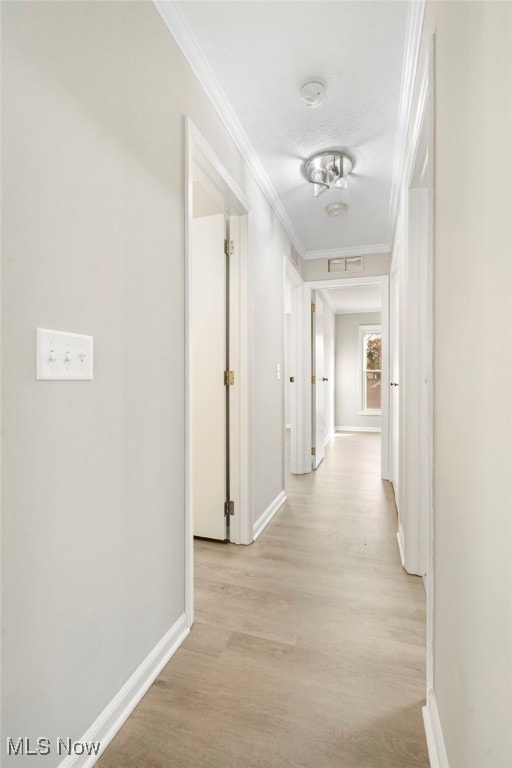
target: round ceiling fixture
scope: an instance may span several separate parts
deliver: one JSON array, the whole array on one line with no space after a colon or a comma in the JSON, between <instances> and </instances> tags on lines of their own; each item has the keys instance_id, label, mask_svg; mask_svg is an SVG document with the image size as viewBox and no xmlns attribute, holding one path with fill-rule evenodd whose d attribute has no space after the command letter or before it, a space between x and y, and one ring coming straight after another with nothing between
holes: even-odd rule
<instances>
[{"instance_id":1,"label":"round ceiling fixture","mask_svg":"<svg viewBox=\"0 0 512 768\"><path fill-rule=\"evenodd\" d=\"M316 77L307 80L302 84L299 90L299 95L302 101L310 108L317 108L325 100L326 90L326 84L323 79Z\"/></svg>"},{"instance_id":2,"label":"round ceiling fixture","mask_svg":"<svg viewBox=\"0 0 512 768\"><path fill-rule=\"evenodd\" d=\"M328 215L332 217L336 217L341 215L346 212L348 208L347 204L337 202L339 203L333 203L329 205L325 209Z\"/></svg>"},{"instance_id":3,"label":"round ceiling fixture","mask_svg":"<svg viewBox=\"0 0 512 768\"><path fill-rule=\"evenodd\" d=\"M317 196L332 186L343 189L347 189L347 177L352 171L354 163L351 157L345 152L337 150L331 150L318 153L312 156L303 162L301 169L302 174L306 180L314 185L314 196Z\"/></svg>"}]
</instances>

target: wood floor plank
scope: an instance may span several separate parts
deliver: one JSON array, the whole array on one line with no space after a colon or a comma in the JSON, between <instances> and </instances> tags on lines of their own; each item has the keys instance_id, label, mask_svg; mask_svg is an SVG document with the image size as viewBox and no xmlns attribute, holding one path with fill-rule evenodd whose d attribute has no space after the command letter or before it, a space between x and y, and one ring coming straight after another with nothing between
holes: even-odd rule
<instances>
[{"instance_id":1,"label":"wood floor plank","mask_svg":"<svg viewBox=\"0 0 512 768\"><path fill-rule=\"evenodd\" d=\"M189 637L160 675L97 764L105 768L427 768L428 760L421 715L425 688L425 598L422 580L408 575L401 569L396 542L396 513L391 487L380 479L379 436L371 433L334 437L319 468L313 475L289 477L286 503L254 546L244 547L196 541L196 622Z\"/></svg>"}]
</instances>

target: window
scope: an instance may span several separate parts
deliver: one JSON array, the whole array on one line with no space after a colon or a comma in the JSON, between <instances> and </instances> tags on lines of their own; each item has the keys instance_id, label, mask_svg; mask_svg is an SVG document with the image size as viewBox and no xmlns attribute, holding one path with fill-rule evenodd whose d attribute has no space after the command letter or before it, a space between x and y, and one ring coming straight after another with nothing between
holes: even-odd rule
<instances>
[{"instance_id":1,"label":"window","mask_svg":"<svg viewBox=\"0 0 512 768\"><path fill-rule=\"evenodd\" d=\"M360 392L361 414L372 415L379 415L381 411L381 361L382 341L380 324L370 326L360 326Z\"/></svg>"}]
</instances>

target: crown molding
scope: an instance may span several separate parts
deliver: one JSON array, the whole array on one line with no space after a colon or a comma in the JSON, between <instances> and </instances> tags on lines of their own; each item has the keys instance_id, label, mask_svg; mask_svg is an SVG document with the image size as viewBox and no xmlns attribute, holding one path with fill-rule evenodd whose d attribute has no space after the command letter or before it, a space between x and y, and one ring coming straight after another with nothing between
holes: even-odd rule
<instances>
[{"instance_id":1,"label":"crown molding","mask_svg":"<svg viewBox=\"0 0 512 768\"><path fill-rule=\"evenodd\" d=\"M388 244L379 244L375 245L367 245L335 249L315 250L308 251L303 255L303 259L307 260L320 259L328 259L355 256L362 256L372 254L388 254L392 251Z\"/></svg>"},{"instance_id":2,"label":"crown molding","mask_svg":"<svg viewBox=\"0 0 512 768\"><path fill-rule=\"evenodd\" d=\"M298 252L302 256L305 250L303 243L286 212L234 111L226 95L201 49L182 11L174 0L153 0L154 5L177 44L235 144Z\"/></svg>"},{"instance_id":3,"label":"crown molding","mask_svg":"<svg viewBox=\"0 0 512 768\"><path fill-rule=\"evenodd\" d=\"M397 213L404 171L407 140L414 89L414 84L419 57L423 24L426 4L426 0L412 0L409 7L405 45L398 123L398 129L395 147L389 217L390 225L390 240L393 241Z\"/></svg>"}]
</instances>

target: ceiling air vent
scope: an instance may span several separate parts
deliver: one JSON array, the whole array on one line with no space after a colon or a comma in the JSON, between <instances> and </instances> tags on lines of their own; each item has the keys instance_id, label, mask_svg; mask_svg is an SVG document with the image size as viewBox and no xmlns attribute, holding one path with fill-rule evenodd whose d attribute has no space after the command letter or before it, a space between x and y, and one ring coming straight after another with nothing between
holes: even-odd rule
<instances>
[{"instance_id":1,"label":"ceiling air vent","mask_svg":"<svg viewBox=\"0 0 512 768\"><path fill-rule=\"evenodd\" d=\"M335 273L346 273L363 272L363 255L355 256L328 259L328 271Z\"/></svg>"}]
</instances>

